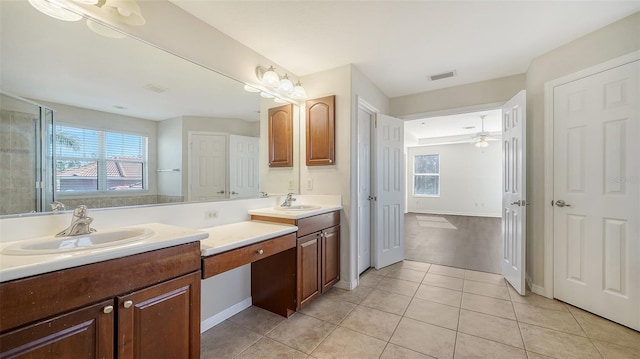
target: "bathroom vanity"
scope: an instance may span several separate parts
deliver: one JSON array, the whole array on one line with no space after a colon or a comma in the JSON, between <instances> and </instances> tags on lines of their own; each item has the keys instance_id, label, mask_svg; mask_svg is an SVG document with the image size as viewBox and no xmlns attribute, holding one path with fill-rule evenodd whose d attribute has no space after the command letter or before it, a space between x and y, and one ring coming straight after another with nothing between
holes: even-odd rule
<instances>
[{"instance_id":1,"label":"bathroom vanity","mask_svg":"<svg viewBox=\"0 0 640 359\"><path fill-rule=\"evenodd\" d=\"M137 247L131 244L126 248L96 249L93 258L89 250L75 252L86 264L50 271L56 264L56 259L27 265L32 272L43 271L43 273L5 281L4 273L16 275L10 268L3 272L3 281L0 285L0 358L27 357L49 357L57 355L70 358L135 358L145 357L158 358L200 358L200 239L206 237L206 233L190 230L183 236L168 238L156 232L156 241L143 240L138 253L100 261L100 252L118 256ZM60 257L63 262L65 257L74 257L73 252L61 255L51 254L22 255L23 259L31 257ZM156 225L151 227L160 231L178 227ZM145 250L151 245L163 247L155 250ZM2 254L2 260L18 256Z\"/></svg>"}]
</instances>

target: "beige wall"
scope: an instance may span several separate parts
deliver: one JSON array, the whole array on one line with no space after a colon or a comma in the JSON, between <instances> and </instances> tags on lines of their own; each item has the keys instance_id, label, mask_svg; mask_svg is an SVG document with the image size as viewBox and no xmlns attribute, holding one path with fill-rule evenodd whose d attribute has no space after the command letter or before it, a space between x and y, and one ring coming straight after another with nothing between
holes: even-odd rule
<instances>
[{"instance_id":1,"label":"beige wall","mask_svg":"<svg viewBox=\"0 0 640 359\"><path fill-rule=\"evenodd\" d=\"M531 64L526 75L527 103L527 139L528 143L527 164L528 179L527 184L528 199L531 204L527 216L527 272L535 285L541 286L552 285L552 283L544 283L544 249L543 236L545 227L552 224L544 222L544 171L545 161L550 160L544 158L544 114L545 110L544 91L544 84L549 81L564 76L640 49L640 12L639 12L558 48L534 59Z\"/></svg>"},{"instance_id":2,"label":"beige wall","mask_svg":"<svg viewBox=\"0 0 640 359\"><path fill-rule=\"evenodd\" d=\"M405 117L410 118L417 115L436 112L446 110L457 110L490 104L503 103L512 97L519 91L525 88L526 80L525 74L521 74L494 79L452 87L399 97L390 99L390 115L397 117Z\"/></svg>"}]
</instances>

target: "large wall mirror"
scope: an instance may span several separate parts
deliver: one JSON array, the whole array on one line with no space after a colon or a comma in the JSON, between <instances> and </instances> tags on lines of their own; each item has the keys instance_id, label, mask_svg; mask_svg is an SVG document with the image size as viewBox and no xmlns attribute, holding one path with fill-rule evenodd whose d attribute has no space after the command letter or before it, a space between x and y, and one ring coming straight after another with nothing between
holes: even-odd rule
<instances>
[{"instance_id":1,"label":"large wall mirror","mask_svg":"<svg viewBox=\"0 0 640 359\"><path fill-rule=\"evenodd\" d=\"M0 1L1 50L0 193L2 200L0 215L50 211L50 202L57 201L64 203L68 209L80 204L93 208L115 207L193 201L210 201L257 197L259 192L276 193L299 192L299 171L296 151L294 167L273 169L267 165L265 130L268 109L283 105L243 89L244 84L128 36L109 38L90 30L83 21L73 22L60 21L40 13L26 1ZM299 120L299 109L294 105L294 123Z\"/></svg>"}]
</instances>

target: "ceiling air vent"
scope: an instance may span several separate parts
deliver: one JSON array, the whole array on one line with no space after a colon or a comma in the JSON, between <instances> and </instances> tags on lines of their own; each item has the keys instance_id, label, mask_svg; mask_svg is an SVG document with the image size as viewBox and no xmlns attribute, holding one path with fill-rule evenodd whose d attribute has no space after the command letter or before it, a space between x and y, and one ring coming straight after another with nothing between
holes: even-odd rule
<instances>
[{"instance_id":1,"label":"ceiling air vent","mask_svg":"<svg viewBox=\"0 0 640 359\"><path fill-rule=\"evenodd\" d=\"M447 78L454 77L456 74L454 69L453 71L451 71L439 74L429 76L429 78L433 81L439 80Z\"/></svg>"},{"instance_id":2,"label":"ceiling air vent","mask_svg":"<svg viewBox=\"0 0 640 359\"><path fill-rule=\"evenodd\" d=\"M150 91L158 93L162 93L166 91L168 89L158 85L150 84L147 85L143 87Z\"/></svg>"}]
</instances>

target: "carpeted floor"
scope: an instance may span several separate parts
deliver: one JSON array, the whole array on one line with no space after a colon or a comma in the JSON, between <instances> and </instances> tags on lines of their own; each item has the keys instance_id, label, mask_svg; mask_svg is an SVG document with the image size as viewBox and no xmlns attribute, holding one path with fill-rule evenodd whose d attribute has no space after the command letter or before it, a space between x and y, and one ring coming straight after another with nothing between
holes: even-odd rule
<instances>
[{"instance_id":1,"label":"carpeted floor","mask_svg":"<svg viewBox=\"0 0 640 359\"><path fill-rule=\"evenodd\" d=\"M486 272L500 273L501 243L501 219L497 218L409 213L405 215L405 259Z\"/></svg>"}]
</instances>

